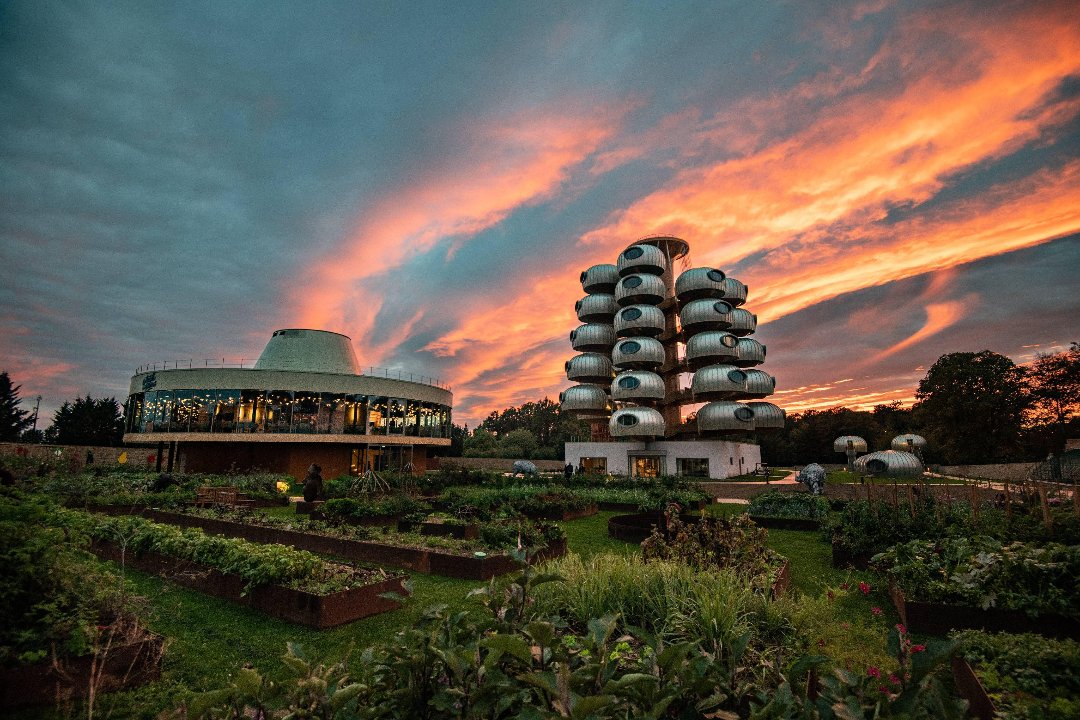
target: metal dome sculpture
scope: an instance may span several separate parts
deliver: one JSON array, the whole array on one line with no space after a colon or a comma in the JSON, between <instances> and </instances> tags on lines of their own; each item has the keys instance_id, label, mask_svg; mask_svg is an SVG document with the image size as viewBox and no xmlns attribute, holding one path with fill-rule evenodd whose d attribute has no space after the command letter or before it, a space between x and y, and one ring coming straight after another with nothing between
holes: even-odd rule
<instances>
[{"instance_id":1,"label":"metal dome sculpture","mask_svg":"<svg viewBox=\"0 0 1080 720\"><path fill-rule=\"evenodd\" d=\"M902 434L893 438L891 442L891 449L898 451L907 452L913 454L921 461L923 461L923 452L927 442L925 438L919 435L913 434Z\"/></svg>"},{"instance_id":2,"label":"metal dome sculpture","mask_svg":"<svg viewBox=\"0 0 1080 720\"><path fill-rule=\"evenodd\" d=\"M922 463L914 454L902 451L887 450L870 453L859 457L854 464L857 473L881 477L920 477L924 471Z\"/></svg>"},{"instance_id":3,"label":"metal dome sculpture","mask_svg":"<svg viewBox=\"0 0 1080 720\"><path fill-rule=\"evenodd\" d=\"M821 495L823 492L827 475L825 470L820 464L812 463L806 466L797 474L796 479L800 482L807 486L813 495Z\"/></svg>"},{"instance_id":4,"label":"metal dome sculpture","mask_svg":"<svg viewBox=\"0 0 1080 720\"><path fill-rule=\"evenodd\" d=\"M775 378L756 368L766 359L766 347L750 336L756 331L757 317L743 307L749 293L746 285L715 267L695 267L676 274L675 262L688 256L690 246L680 238L657 236L639 240L620 252L615 264L594 265L581 273L581 282L587 296L576 302L575 311L582 324L570 337L574 348L584 353L567 362L567 377L580 384L565 391L559 398L564 411L591 421L593 440L609 438L636 440L747 436L758 431L774 431L784 427L785 411L771 403L760 401L775 392ZM683 407L706 402L696 413L696 421L685 421ZM604 407L612 407L608 422L601 425L599 414ZM602 347L612 335L614 343Z\"/></svg>"},{"instance_id":5,"label":"metal dome sculpture","mask_svg":"<svg viewBox=\"0 0 1080 720\"><path fill-rule=\"evenodd\" d=\"M833 446L835 452L844 453L847 458L847 470L850 472L854 471L854 463L859 453L866 453L869 448L865 439L859 436L842 436L835 439Z\"/></svg>"}]
</instances>

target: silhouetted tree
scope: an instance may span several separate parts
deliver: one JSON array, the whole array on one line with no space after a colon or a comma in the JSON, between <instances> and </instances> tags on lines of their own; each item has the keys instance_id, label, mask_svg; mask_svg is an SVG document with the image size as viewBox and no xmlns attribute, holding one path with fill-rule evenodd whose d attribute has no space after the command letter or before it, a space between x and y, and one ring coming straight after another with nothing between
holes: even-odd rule
<instances>
[{"instance_id":1,"label":"silhouetted tree","mask_svg":"<svg viewBox=\"0 0 1080 720\"><path fill-rule=\"evenodd\" d=\"M587 425L567 415L562 414L559 404L545 397L543 400L526 403L519 407L512 407L499 411L494 411L478 426L477 430L483 429L493 433L501 439L515 430L527 430L532 434L538 445L534 452L534 457L540 457L561 459L564 455L564 443L571 440L587 439L589 434Z\"/></svg>"},{"instance_id":2,"label":"silhouetted tree","mask_svg":"<svg viewBox=\"0 0 1080 720\"><path fill-rule=\"evenodd\" d=\"M1030 402L1025 383L1025 369L1016 366L1009 358L987 350L978 353L960 352L943 355L934 364L920 383L916 395L917 401L913 409L915 419L930 443L926 453L929 459L952 464L984 463L1014 459L1019 456L1019 441L1024 413Z\"/></svg>"},{"instance_id":3,"label":"silhouetted tree","mask_svg":"<svg viewBox=\"0 0 1080 720\"><path fill-rule=\"evenodd\" d=\"M498 445L498 439L493 433L482 426L476 428L471 435L464 440L464 448L463 455L466 457L494 457L497 451Z\"/></svg>"},{"instance_id":4,"label":"silhouetted tree","mask_svg":"<svg viewBox=\"0 0 1080 720\"><path fill-rule=\"evenodd\" d=\"M120 407L115 398L92 399L88 394L85 398L78 398L73 403L65 402L55 414L52 426L46 432L46 440L59 444L86 445L116 445L121 443L123 432L123 419Z\"/></svg>"},{"instance_id":5,"label":"silhouetted tree","mask_svg":"<svg viewBox=\"0 0 1080 720\"><path fill-rule=\"evenodd\" d=\"M0 372L0 441L16 441L32 425L33 419L29 411L21 409L19 394L22 385L13 386L7 372Z\"/></svg>"}]
</instances>

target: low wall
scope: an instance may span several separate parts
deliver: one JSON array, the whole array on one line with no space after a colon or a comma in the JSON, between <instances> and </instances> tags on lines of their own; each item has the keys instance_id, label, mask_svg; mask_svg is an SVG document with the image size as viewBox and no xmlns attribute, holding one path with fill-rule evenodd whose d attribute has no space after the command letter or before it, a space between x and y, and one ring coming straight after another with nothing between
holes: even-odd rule
<instances>
[{"instance_id":1,"label":"low wall","mask_svg":"<svg viewBox=\"0 0 1080 720\"><path fill-rule=\"evenodd\" d=\"M428 470L463 468L470 470L479 470L499 472L511 472L515 458L486 458L464 457L434 457L428 459ZM565 461L555 460L536 459L530 461L542 472L562 472L565 467Z\"/></svg>"},{"instance_id":2,"label":"low wall","mask_svg":"<svg viewBox=\"0 0 1080 720\"><path fill-rule=\"evenodd\" d=\"M9 456L24 462L28 460L64 464L73 470L80 470L85 467L88 459L88 452L93 454L93 465L106 466L114 466L118 464L121 455L126 453L126 463L129 467L153 469L156 467L157 452L155 447L85 446L3 442L0 445L0 457ZM168 451L166 446L165 454L167 458Z\"/></svg>"},{"instance_id":3,"label":"low wall","mask_svg":"<svg viewBox=\"0 0 1080 720\"><path fill-rule=\"evenodd\" d=\"M938 466L931 469L943 475L1004 481L1022 481L1027 479L1034 468L1041 463L1035 462L1026 463L1011 463L975 465Z\"/></svg>"}]
</instances>

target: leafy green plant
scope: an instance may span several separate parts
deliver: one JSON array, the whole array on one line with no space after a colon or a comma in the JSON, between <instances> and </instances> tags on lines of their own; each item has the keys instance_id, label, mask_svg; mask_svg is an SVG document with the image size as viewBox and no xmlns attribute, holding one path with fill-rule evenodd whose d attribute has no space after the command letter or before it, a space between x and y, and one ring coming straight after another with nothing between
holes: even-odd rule
<instances>
[{"instance_id":1,"label":"leafy green plant","mask_svg":"<svg viewBox=\"0 0 1080 720\"><path fill-rule=\"evenodd\" d=\"M873 557L873 565L898 584L910 599L962 604L983 608L995 607L1024 611L1033 617L1046 612L1080 619L1080 597L1076 580L1080 575L1080 547L1055 544L1037 545L1019 542L1006 543L988 538L971 538L945 538L935 541L916 540L896 546Z\"/></svg>"},{"instance_id":2,"label":"leafy green plant","mask_svg":"<svg viewBox=\"0 0 1080 720\"><path fill-rule=\"evenodd\" d=\"M747 507L747 514L754 517L785 518L790 518L814 520L824 520L828 515L830 507L828 500L820 496L814 496L808 493L798 493L771 491L755 496Z\"/></svg>"},{"instance_id":3,"label":"leafy green plant","mask_svg":"<svg viewBox=\"0 0 1080 720\"><path fill-rule=\"evenodd\" d=\"M1068 720L1080 716L1080 643L1074 640L1055 640L1032 634L991 633L969 630L953 633L949 636L959 643L961 655L970 663L995 706L997 717L1012 719Z\"/></svg>"}]
</instances>

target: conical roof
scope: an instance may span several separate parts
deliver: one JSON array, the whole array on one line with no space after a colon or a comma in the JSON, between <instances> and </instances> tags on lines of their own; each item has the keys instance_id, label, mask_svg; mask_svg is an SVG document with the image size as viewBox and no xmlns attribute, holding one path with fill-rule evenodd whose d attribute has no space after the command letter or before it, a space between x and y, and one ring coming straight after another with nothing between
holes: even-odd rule
<instances>
[{"instance_id":1,"label":"conical roof","mask_svg":"<svg viewBox=\"0 0 1080 720\"><path fill-rule=\"evenodd\" d=\"M312 372L359 375L360 367L349 337L334 332L306 329L281 329L274 332L255 365L255 369Z\"/></svg>"}]
</instances>

